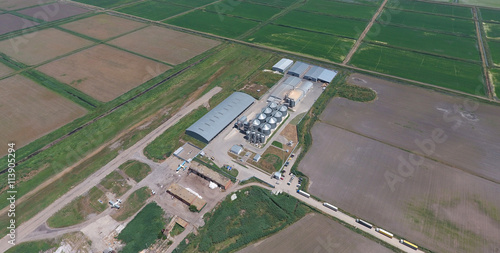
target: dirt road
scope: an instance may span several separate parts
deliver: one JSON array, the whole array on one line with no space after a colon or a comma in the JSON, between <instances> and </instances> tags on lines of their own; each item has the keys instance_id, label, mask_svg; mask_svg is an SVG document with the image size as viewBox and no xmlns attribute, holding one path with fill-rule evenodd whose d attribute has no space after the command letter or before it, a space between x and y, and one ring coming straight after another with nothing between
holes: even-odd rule
<instances>
[{"instance_id":1,"label":"dirt road","mask_svg":"<svg viewBox=\"0 0 500 253\"><path fill-rule=\"evenodd\" d=\"M131 158L136 153L141 152L146 146L167 129L175 124L185 115L207 102L214 95L218 93L221 89L220 87L215 87L199 99L183 108L176 114L156 129L128 149L119 154L116 158L111 161L80 184L76 186L35 216L18 227L16 233L16 243L23 242L26 237L32 232L45 223L47 219L74 199L83 194L99 183L103 178L114 170L120 165ZM4 252L12 246L12 245L8 243L9 237L6 236L0 240L0 252Z\"/></svg>"},{"instance_id":2,"label":"dirt road","mask_svg":"<svg viewBox=\"0 0 500 253\"><path fill-rule=\"evenodd\" d=\"M477 8L475 7L471 9L473 10L473 12L474 20L476 28L476 33L478 41L478 45L480 50L481 58L482 62L483 74L485 78L485 83L487 94L487 96L491 99L493 99L494 95L493 88L490 77L489 78L488 65L484 48L483 39L481 31L481 27L478 19Z\"/></svg>"},{"instance_id":3,"label":"dirt road","mask_svg":"<svg viewBox=\"0 0 500 253\"><path fill-rule=\"evenodd\" d=\"M373 16L370 22L366 27L364 31L363 31L358 39L342 63L342 65L346 65L350 60L353 55L357 50L361 43L364 39L366 35L373 25L375 21L380 14L383 10L388 0L384 0L384 1L381 5L377 11Z\"/></svg>"}]
</instances>

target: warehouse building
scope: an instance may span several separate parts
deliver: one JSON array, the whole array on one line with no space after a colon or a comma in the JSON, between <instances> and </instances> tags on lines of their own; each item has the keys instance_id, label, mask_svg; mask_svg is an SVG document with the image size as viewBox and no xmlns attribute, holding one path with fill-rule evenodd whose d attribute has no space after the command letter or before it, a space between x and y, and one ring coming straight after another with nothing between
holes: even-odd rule
<instances>
[{"instance_id":1,"label":"warehouse building","mask_svg":"<svg viewBox=\"0 0 500 253\"><path fill-rule=\"evenodd\" d=\"M288 72L290 75L298 77L302 77L307 70L308 70L310 66L308 64L298 61L290 68L290 69Z\"/></svg>"},{"instance_id":2,"label":"warehouse building","mask_svg":"<svg viewBox=\"0 0 500 253\"><path fill-rule=\"evenodd\" d=\"M327 69L323 69L325 70L318 76L318 81L324 82L325 83L329 83L334 79L337 74L337 72L332 70Z\"/></svg>"},{"instance_id":3,"label":"warehouse building","mask_svg":"<svg viewBox=\"0 0 500 253\"><path fill-rule=\"evenodd\" d=\"M282 59L272 67L273 72L274 71L277 71L281 73L284 73L292 66L293 62L293 61L289 59L284 58Z\"/></svg>"},{"instance_id":4,"label":"warehouse building","mask_svg":"<svg viewBox=\"0 0 500 253\"><path fill-rule=\"evenodd\" d=\"M186 134L206 143L208 143L214 138L234 120L250 106L254 103L255 99L247 94L240 92L235 92L227 98L192 125L186 130Z\"/></svg>"},{"instance_id":5,"label":"warehouse building","mask_svg":"<svg viewBox=\"0 0 500 253\"><path fill-rule=\"evenodd\" d=\"M287 95L285 100L290 104L290 107L293 107L303 99L313 86L313 83L309 81L304 81L306 82L303 82L298 86L294 89L290 91Z\"/></svg>"},{"instance_id":6,"label":"warehouse building","mask_svg":"<svg viewBox=\"0 0 500 253\"><path fill-rule=\"evenodd\" d=\"M304 79L306 79L315 82L319 81L327 83L330 83L333 79L336 76L337 72L331 70L316 66L314 66L304 75Z\"/></svg>"},{"instance_id":7,"label":"warehouse building","mask_svg":"<svg viewBox=\"0 0 500 253\"><path fill-rule=\"evenodd\" d=\"M167 190L167 192L178 199L182 202L189 206L194 205L197 209L199 211L206 205L206 201L205 201L191 192L189 191L185 188L175 183L173 183Z\"/></svg>"},{"instance_id":8,"label":"warehouse building","mask_svg":"<svg viewBox=\"0 0 500 253\"><path fill-rule=\"evenodd\" d=\"M232 185L232 181L228 178L202 165L196 164L192 164L189 169L188 171L210 182L212 182L216 183L219 188L226 190Z\"/></svg>"},{"instance_id":9,"label":"warehouse building","mask_svg":"<svg viewBox=\"0 0 500 253\"><path fill-rule=\"evenodd\" d=\"M294 76L290 76L286 79L276 88L274 90L270 95L267 101L270 102L274 102L279 103L284 99L286 98L287 94L301 83L303 81L299 78Z\"/></svg>"}]
</instances>

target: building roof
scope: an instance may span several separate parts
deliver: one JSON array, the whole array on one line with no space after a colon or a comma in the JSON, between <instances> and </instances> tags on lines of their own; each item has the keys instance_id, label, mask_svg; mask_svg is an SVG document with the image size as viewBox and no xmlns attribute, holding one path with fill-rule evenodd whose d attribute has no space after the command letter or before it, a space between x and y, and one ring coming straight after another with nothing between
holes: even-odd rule
<instances>
[{"instance_id":1,"label":"building roof","mask_svg":"<svg viewBox=\"0 0 500 253\"><path fill-rule=\"evenodd\" d=\"M300 85L301 80L300 78L293 76L289 76L288 78L283 81L283 84L289 85L293 87L296 87L299 83Z\"/></svg>"},{"instance_id":2,"label":"building roof","mask_svg":"<svg viewBox=\"0 0 500 253\"><path fill-rule=\"evenodd\" d=\"M260 154L256 154L253 159L256 163L257 162L260 160L261 156Z\"/></svg>"},{"instance_id":3,"label":"building roof","mask_svg":"<svg viewBox=\"0 0 500 253\"><path fill-rule=\"evenodd\" d=\"M304 81L306 82L303 82L296 88L303 91L304 93L304 94L308 92L313 86L313 83L309 81Z\"/></svg>"},{"instance_id":4,"label":"building roof","mask_svg":"<svg viewBox=\"0 0 500 253\"><path fill-rule=\"evenodd\" d=\"M208 143L245 110L256 100L252 97L242 92L235 92L227 98L192 125L186 130L187 134L192 136L195 138Z\"/></svg>"},{"instance_id":5,"label":"building roof","mask_svg":"<svg viewBox=\"0 0 500 253\"><path fill-rule=\"evenodd\" d=\"M294 74L299 76L303 74L309 67L309 65L305 63L298 61L290 68L291 69L287 72L290 74Z\"/></svg>"},{"instance_id":6,"label":"building roof","mask_svg":"<svg viewBox=\"0 0 500 253\"><path fill-rule=\"evenodd\" d=\"M275 98L279 100L281 100L285 98L285 97L289 92L289 91L293 89L293 86L288 85L284 83L282 83L277 87L276 87L272 93L271 92L270 98Z\"/></svg>"},{"instance_id":7,"label":"building roof","mask_svg":"<svg viewBox=\"0 0 500 253\"><path fill-rule=\"evenodd\" d=\"M305 92L299 89L297 89L290 91L291 92L287 95L288 97L289 98L295 100L297 102L301 101L305 94L303 93Z\"/></svg>"},{"instance_id":8,"label":"building roof","mask_svg":"<svg viewBox=\"0 0 500 253\"><path fill-rule=\"evenodd\" d=\"M337 74L337 72L332 70L327 69L323 69L325 70L318 76L318 80L329 83L334 79Z\"/></svg>"},{"instance_id":9,"label":"building roof","mask_svg":"<svg viewBox=\"0 0 500 253\"><path fill-rule=\"evenodd\" d=\"M325 69L321 67L315 66L313 66L304 76L304 78L309 79L317 79L320 75Z\"/></svg>"},{"instance_id":10,"label":"building roof","mask_svg":"<svg viewBox=\"0 0 500 253\"><path fill-rule=\"evenodd\" d=\"M207 201L205 201L181 186L176 183L173 183L168 189L167 191L174 195L178 198L191 205L195 205L197 209L200 210L205 206L206 202Z\"/></svg>"},{"instance_id":11,"label":"building roof","mask_svg":"<svg viewBox=\"0 0 500 253\"><path fill-rule=\"evenodd\" d=\"M217 184L225 186L226 190L232 183L230 179L208 168L207 167L197 163L193 163L192 165L191 163L190 169L197 172L198 173L203 175L211 180Z\"/></svg>"},{"instance_id":12,"label":"building roof","mask_svg":"<svg viewBox=\"0 0 500 253\"><path fill-rule=\"evenodd\" d=\"M293 63L293 61L289 59L283 58L271 68L275 69L279 69L283 71L290 67Z\"/></svg>"},{"instance_id":13,"label":"building roof","mask_svg":"<svg viewBox=\"0 0 500 253\"><path fill-rule=\"evenodd\" d=\"M243 150L243 148L241 146L237 145L233 145L230 150L231 152L236 154L239 155Z\"/></svg>"}]
</instances>

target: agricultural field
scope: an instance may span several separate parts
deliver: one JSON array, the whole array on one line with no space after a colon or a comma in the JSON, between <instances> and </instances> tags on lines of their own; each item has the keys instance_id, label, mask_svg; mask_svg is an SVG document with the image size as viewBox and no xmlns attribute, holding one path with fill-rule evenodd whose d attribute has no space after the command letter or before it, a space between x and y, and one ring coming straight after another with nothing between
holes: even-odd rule
<instances>
[{"instance_id":1,"label":"agricultural field","mask_svg":"<svg viewBox=\"0 0 500 253\"><path fill-rule=\"evenodd\" d=\"M111 44L139 54L171 64L175 65L186 61L220 44L220 42L202 37L193 35L155 26L151 26L120 37L109 42Z\"/></svg>"},{"instance_id":2,"label":"agricultural field","mask_svg":"<svg viewBox=\"0 0 500 253\"><path fill-rule=\"evenodd\" d=\"M149 1L140 2L136 4L126 6L117 10L117 11L128 14L156 21L165 19L183 12L190 10L190 8L182 6L169 4L168 3L160 2L152 0L147 0Z\"/></svg>"},{"instance_id":3,"label":"agricultural field","mask_svg":"<svg viewBox=\"0 0 500 253\"><path fill-rule=\"evenodd\" d=\"M490 9L480 8L480 14L483 21L497 22L500 23L500 10L496 10Z\"/></svg>"},{"instance_id":4,"label":"agricultural field","mask_svg":"<svg viewBox=\"0 0 500 253\"><path fill-rule=\"evenodd\" d=\"M466 4L478 6L492 7L496 8L500 8L500 2L496 0L459 0L459 3L464 4Z\"/></svg>"},{"instance_id":5,"label":"agricultural field","mask_svg":"<svg viewBox=\"0 0 500 253\"><path fill-rule=\"evenodd\" d=\"M156 0L156 1L168 3L173 4L186 6L191 7L198 7L209 4L216 1L217 0L191 0L187 1L183 0Z\"/></svg>"},{"instance_id":6,"label":"agricultural field","mask_svg":"<svg viewBox=\"0 0 500 253\"><path fill-rule=\"evenodd\" d=\"M428 55L396 49L381 46L371 45L363 43L348 64L358 67L379 72L413 80L428 83L446 88L480 96L484 96L485 92L483 87L484 83L481 66L476 64L453 60L435 56Z\"/></svg>"},{"instance_id":7,"label":"agricultural field","mask_svg":"<svg viewBox=\"0 0 500 253\"><path fill-rule=\"evenodd\" d=\"M97 6L104 8L110 8L119 6L125 4L133 2L138 0L74 0L77 2Z\"/></svg>"},{"instance_id":8,"label":"agricultural field","mask_svg":"<svg viewBox=\"0 0 500 253\"><path fill-rule=\"evenodd\" d=\"M500 41L500 24L488 23L483 23L483 26L487 36L490 39L494 39Z\"/></svg>"},{"instance_id":9,"label":"agricultural field","mask_svg":"<svg viewBox=\"0 0 500 253\"><path fill-rule=\"evenodd\" d=\"M498 66L500 66L500 41L489 41L488 44L490 52L490 54L492 57L493 63Z\"/></svg>"},{"instance_id":10,"label":"agricultural field","mask_svg":"<svg viewBox=\"0 0 500 253\"><path fill-rule=\"evenodd\" d=\"M185 240L178 246L174 252L222 252L220 253L232 252L245 246L250 243L277 232L301 218L311 210L296 199L286 194L276 195L272 195L269 190L254 186L235 192L238 198L231 202L229 195L214 211L206 213L204 217L205 221L205 225L200 228L196 237L192 233L188 237L190 243L186 245Z\"/></svg>"},{"instance_id":11,"label":"agricultural field","mask_svg":"<svg viewBox=\"0 0 500 253\"><path fill-rule=\"evenodd\" d=\"M17 75L1 80L0 81L0 93L3 97L0 109L0 118L4 119L0 124L0 140L13 141L16 143L16 147L19 148L80 117L84 116L87 112L85 109L64 98L42 86L22 76ZM0 156L6 155L7 150L1 150Z\"/></svg>"},{"instance_id":12,"label":"agricultural field","mask_svg":"<svg viewBox=\"0 0 500 253\"><path fill-rule=\"evenodd\" d=\"M5 76L13 72L14 72L14 70L10 68L5 65L0 63L0 78Z\"/></svg>"},{"instance_id":13,"label":"agricultural field","mask_svg":"<svg viewBox=\"0 0 500 253\"><path fill-rule=\"evenodd\" d=\"M362 21L318 14L296 11L292 11L272 22L275 24L300 28L318 32L326 33L334 35L343 36L357 39L362 31L364 30L367 25L368 21Z\"/></svg>"},{"instance_id":14,"label":"agricultural field","mask_svg":"<svg viewBox=\"0 0 500 253\"><path fill-rule=\"evenodd\" d=\"M389 9L385 9L376 21L384 25L391 25L402 26L436 32L443 33L449 33L466 36L475 37L476 35L475 24L473 20L436 15L409 11L396 11Z\"/></svg>"},{"instance_id":15,"label":"agricultural field","mask_svg":"<svg viewBox=\"0 0 500 253\"><path fill-rule=\"evenodd\" d=\"M42 21L48 22L66 18L70 17L89 12L89 10L74 5L61 2L58 2L47 5L38 6L21 10L17 12L34 18L44 20Z\"/></svg>"},{"instance_id":16,"label":"agricultural field","mask_svg":"<svg viewBox=\"0 0 500 253\"><path fill-rule=\"evenodd\" d=\"M272 236L238 251L238 253L284 252L368 252L379 253L386 252L388 253L392 251L369 239L348 229L342 225L323 215L317 213L313 213L307 215L289 227Z\"/></svg>"},{"instance_id":17,"label":"agricultural field","mask_svg":"<svg viewBox=\"0 0 500 253\"><path fill-rule=\"evenodd\" d=\"M336 16L368 20L370 20L378 9L378 6L362 5L345 2L338 1L324 0L310 0L302 6L296 9L299 10L313 12L321 13Z\"/></svg>"},{"instance_id":18,"label":"agricultural field","mask_svg":"<svg viewBox=\"0 0 500 253\"><path fill-rule=\"evenodd\" d=\"M281 11L281 9L274 7L256 4L245 2L240 2L232 0L227 0L220 2L207 6L205 10L213 12L220 16L221 20L226 17L222 15L237 16L246 18L260 21L264 21L270 18Z\"/></svg>"},{"instance_id":19,"label":"agricultural field","mask_svg":"<svg viewBox=\"0 0 500 253\"><path fill-rule=\"evenodd\" d=\"M45 3L52 2L53 0L27 0L4 0L0 1L0 9L10 10L14 10L28 7L36 5L41 5Z\"/></svg>"},{"instance_id":20,"label":"agricultural field","mask_svg":"<svg viewBox=\"0 0 500 253\"><path fill-rule=\"evenodd\" d=\"M101 44L49 63L41 66L36 69L42 72L93 97L99 101L108 102L162 73L169 69L169 66L105 45Z\"/></svg>"},{"instance_id":21,"label":"agricultural field","mask_svg":"<svg viewBox=\"0 0 500 253\"><path fill-rule=\"evenodd\" d=\"M299 165L299 170L308 175L312 183L309 188L310 193L374 224L405 238L410 238L417 244L436 252L493 252L500 247L497 239L500 235L500 200L496 197L500 192L498 185L500 178L497 169L500 136L496 127L500 122L497 116L500 109L492 105L478 103L426 89L403 85L357 74L349 79L352 84L373 89L377 94L378 99L369 103L360 103L341 98L333 99L320 117L321 123L316 123L312 130L313 145Z\"/></svg>"},{"instance_id":22,"label":"agricultural field","mask_svg":"<svg viewBox=\"0 0 500 253\"><path fill-rule=\"evenodd\" d=\"M267 46L309 55L326 59L336 62L342 62L349 51L354 44L354 40L327 35L290 28L282 27L274 25L267 25L245 39L246 41Z\"/></svg>"},{"instance_id":23,"label":"agricultural field","mask_svg":"<svg viewBox=\"0 0 500 253\"><path fill-rule=\"evenodd\" d=\"M250 20L227 16L222 16L214 13L201 10L197 10L187 14L164 21L166 23L195 30L231 38L236 38L252 28L258 25L258 23Z\"/></svg>"},{"instance_id":24,"label":"agricultural field","mask_svg":"<svg viewBox=\"0 0 500 253\"><path fill-rule=\"evenodd\" d=\"M386 26L381 29L371 29L366 36L365 40L380 43L385 45L408 49L456 58L467 60L480 61L480 55L476 39L474 38L459 37L451 35L437 33L419 30L414 30L406 28L393 26Z\"/></svg>"},{"instance_id":25,"label":"agricultural field","mask_svg":"<svg viewBox=\"0 0 500 253\"><path fill-rule=\"evenodd\" d=\"M19 30L31 27L37 25L38 23L7 13L3 14L0 14L0 24L2 24L0 27L0 35Z\"/></svg>"},{"instance_id":26,"label":"agricultural field","mask_svg":"<svg viewBox=\"0 0 500 253\"><path fill-rule=\"evenodd\" d=\"M421 12L440 15L444 15L457 17L468 18L473 18L472 9L467 7L451 5L448 4L434 3L412 0L389 0L386 6L386 8L402 9L405 10Z\"/></svg>"},{"instance_id":27,"label":"agricultural field","mask_svg":"<svg viewBox=\"0 0 500 253\"><path fill-rule=\"evenodd\" d=\"M299 0L270 0L272 1L266 0L245 0L243 1L254 3L266 5L280 7L287 7L297 2Z\"/></svg>"},{"instance_id":28,"label":"agricultural field","mask_svg":"<svg viewBox=\"0 0 500 253\"><path fill-rule=\"evenodd\" d=\"M8 56L28 65L36 65L57 57L71 52L83 47L90 46L92 42L84 39L53 28L33 32L29 34L23 35L6 40L0 41L0 51ZM26 39L28 37L31 39Z\"/></svg>"},{"instance_id":29,"label":"agricultural field","mask_svg":"<svg viewBox=\"0 0 500 253\"><path fill-rule=\"evenodd\" d=\"M490 69L490 76L492 77L492 81L495 88L495 93L497 98L500 98L500 69Z\"/></svg>"},{"instance_id":30,"label":"agricultural field","mask_svg":"<svg viewBox=\"0 0 500 253\"><path fill-rule=\"evenodd\" d=\"M139 182L143 179L149 174L151 173L151 168L146 164L134 160L130 160L119 166L119 169L123 171L126 175L134 180L134 181Z\"/></svg>"},{"instance_id":31,"label":"agricultural field","mask_svg":"<svg viewBox=\"0 0 500 253\"><path fill-rule=\"evenodd\" d=\"M145 24L109 15L101 14L61 25L60 27L97 39L102 40L106 40L140 28L146 26Z\"/></svg>"}]
</instances>

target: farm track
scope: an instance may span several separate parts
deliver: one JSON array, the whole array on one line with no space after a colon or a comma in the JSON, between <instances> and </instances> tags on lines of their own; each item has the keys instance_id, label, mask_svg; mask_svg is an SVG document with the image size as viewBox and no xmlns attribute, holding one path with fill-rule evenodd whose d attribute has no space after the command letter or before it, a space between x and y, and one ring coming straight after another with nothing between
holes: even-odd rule
<instances>
[{"instance_id":1,"label":"farm track","mask_svg":"<svg viewBox=\"0 0 500 253\"><path fill-rule=\"evenodd\" d=\"M481 28L479 20L477 13L477 9L475 6L473 9L472 7L474 18L474 20L476 28L477 39L481 57L482 62L482 66L485 83L486 88L489 99L494 99L494 98L493 89L494 91L493 85L489 76L487 59L484 47L484 41L482 35Z\"/></svg>"},{"instance_id":2,"label":"farm track","mask_svg":"<svg viewBox=\"0 0 500 253\"><path fill-rule=\"evenodd\" d=\"M382 12L383 11L386 4L387 4L388 0L384 0L381 5L377 11L373 16L371 20L359 37L342 63L342 65L347 65L351 58L360 46L366 35L369 31L375 22L378 17Z\"/></svg>"}]
</instances>

